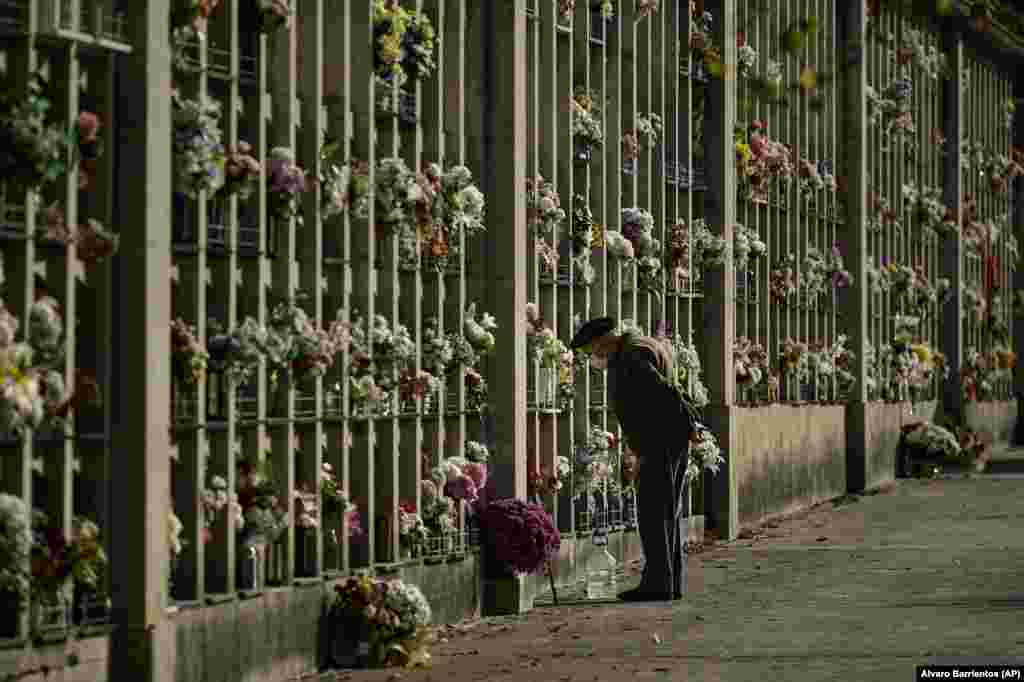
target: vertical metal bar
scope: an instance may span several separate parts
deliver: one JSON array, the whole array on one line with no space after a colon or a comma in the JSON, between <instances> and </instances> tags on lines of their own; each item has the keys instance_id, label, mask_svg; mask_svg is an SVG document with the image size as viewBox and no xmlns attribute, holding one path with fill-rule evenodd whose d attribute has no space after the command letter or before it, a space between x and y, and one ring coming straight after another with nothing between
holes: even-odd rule
<instances>
[{"instance_id":1,"label":"vertical metal bar","mask_svg":"<svg viewBox=\"0 0 1024 682\"><path fill-rule=\"evenodd\" d=\"M301 116L302 136L298 157L300 165L313 179L321 176L321 151L324 142L325 118L322 104L324 93L323 71L325 55L325 0L308 0L302 4L300 17L302 60L299 87L302 98ZM318 328L327 323L323 306L324 279L321 201L322 186L314 182L305 194L303 204L304 220L298 246L301 288L311 296L308 314ZM308 484L320 498L324 407L323 379L317 376L313 389L315 401L314 422L303 428L303 447L298 457L294 478ZM321 522L313 531L313 560L304 566L293 566L296 575L320 576L324 567L323 535Z\"/></svg>"}]
</instances>

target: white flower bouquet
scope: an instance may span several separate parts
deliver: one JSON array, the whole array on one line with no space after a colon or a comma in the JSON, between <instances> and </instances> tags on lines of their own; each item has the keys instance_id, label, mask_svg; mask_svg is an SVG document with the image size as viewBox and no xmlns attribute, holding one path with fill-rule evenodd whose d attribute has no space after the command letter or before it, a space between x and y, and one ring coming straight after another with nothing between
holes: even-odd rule
<instances>
[{"instance_id":1,"label":"white flower bouquet","mask_svg":"<svg viewBox=\"0 0 1024 682\"><path fill-rule=\"evenodd\" d=\"M534 228L540 237L550 237L558 234L558 228L566 218L566 212L562 209L559 195L552 184L539 175L534 178L527 178L527 201L528 221Z\"/></svg>"},{"instance_id":2,"label":"white flower bouquet","mask_svg":"<svg viewBox=\"0 0 1024 682\"><path fill-rule=\"evenodd\" d=\"M209 98L194 100L184 97L175 89L172 96L173 132L173 162L175 178L175 191L195 200L202 192L213 193L223 185L225 153L220 125L221 108L218 102Z\"/></svg>"},{"instance_id":3,"label":"white flower bouquet","mask_svg":"<svg viewBox=\"0 0 1024 682\"><path fill-rule=\"evenodd\" d=\"M30 597L30 580L29 563L33 542L31 513L27 504L19 497L0 492L0 594L5 595L8 600L4 605L19 606L26 604Z\"/></svg>"}]
</instances>

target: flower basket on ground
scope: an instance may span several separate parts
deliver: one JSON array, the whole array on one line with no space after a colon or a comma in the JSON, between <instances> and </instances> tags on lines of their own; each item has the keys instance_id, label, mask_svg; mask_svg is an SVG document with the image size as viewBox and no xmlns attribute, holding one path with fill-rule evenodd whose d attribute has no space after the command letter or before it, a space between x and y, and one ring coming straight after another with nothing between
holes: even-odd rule
<instances>
[{"instance_id":1,"label":"flower basket on ground","mask_svg":"<svg viewBox=\"0 0 1024 682\"><path fill-rule=\"evenodd\" d=\"M541 505L513 498L494 500L481 511L480 520L485 557L484 571L492 577L509 577L520 574L535 574L541 571L560 549L560 535L551 518Z\"/></svg>"},{"instance_id":2,"label":"flower basket on ground","mask_svg":"<svg viewBox=\"0 0 1024 682\"><path fill-rule=\"evenodd\" d=\"M931 422L918 422L902 426L897 457L897 477L933 477L941 474L944 465L964 466L972 463L970 454L966 455L957 438L950 430Z\"/></svg>"},{"instance_id":3,"label":"flower basket on ground","mask_svg":"<svg viewBox=\"0 0 1024 682\"><path fill-rule=\"evenodd\" d=\"M346 667L386 667L393 666L414 667L427 665L430 660L429 645L432 639L431 622L431 607L418 587L397 579L363 577L352 577L334 589L336 594L328 615L331 634L331 660L334 665Z\"/></svg>"}]
</instances>

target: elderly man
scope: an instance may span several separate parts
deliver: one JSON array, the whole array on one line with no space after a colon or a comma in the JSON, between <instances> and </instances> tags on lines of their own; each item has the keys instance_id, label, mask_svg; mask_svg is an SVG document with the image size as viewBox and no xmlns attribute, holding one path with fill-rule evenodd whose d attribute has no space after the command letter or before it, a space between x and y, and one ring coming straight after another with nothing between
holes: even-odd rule
<instances>
[{"instance_id":1,"label":"elderly man","mask_svg":"<svg viewBox=\"0 0 1024 682\"><path fill-rule=\"evenodd\" d=\"M618 596L625 601L647 601L680 599L685 587L685 542L687 535L681 525L686 522L686 468L689 443L698 417L677 387L674 378L674 362L671 350L664 344L654 339L629 333L618 335L614 333L616 322L612 317L592 319L581 327L571 342L570 348L590 354L591 367L607 370L610 403L626 438L643 463L639 467L638 523L645 560L641 585Z\"/></svg>"}]
</instances>

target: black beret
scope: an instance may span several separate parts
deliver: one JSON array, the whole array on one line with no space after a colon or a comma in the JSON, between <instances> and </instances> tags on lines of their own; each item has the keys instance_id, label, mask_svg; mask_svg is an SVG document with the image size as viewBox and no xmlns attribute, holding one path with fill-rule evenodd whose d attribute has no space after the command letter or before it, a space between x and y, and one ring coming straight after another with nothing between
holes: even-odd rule
<instances>
[{"instance_id":1,"label":"black beret","mask_svg":"<svg viewBox=\"0 0 1024 682\"><path fill-rule=\"evenodd\" d=\"M601 337L610 333L616 328L616 320L612 317L602 317L590 320L583 324L577 332L570 343L569 348L572 350L577 350L587 345L597 338Z\"/></svg>"}]
</instances>

